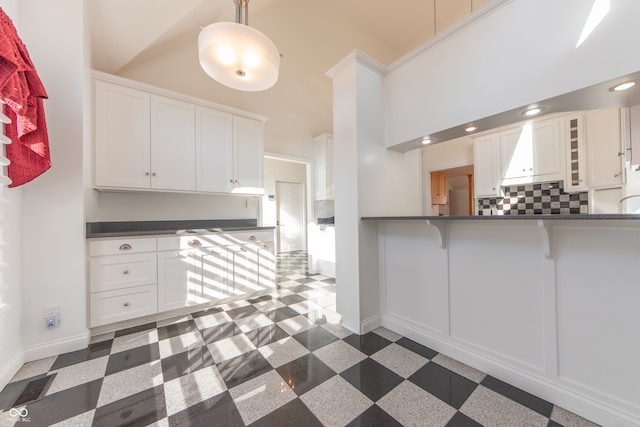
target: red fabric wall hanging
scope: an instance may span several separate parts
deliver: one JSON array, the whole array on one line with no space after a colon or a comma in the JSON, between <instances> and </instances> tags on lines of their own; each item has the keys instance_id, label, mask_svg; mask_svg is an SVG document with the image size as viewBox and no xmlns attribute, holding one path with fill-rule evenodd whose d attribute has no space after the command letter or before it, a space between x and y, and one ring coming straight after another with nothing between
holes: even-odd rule
<instances>
[{"instance_id":1,"label":"red fabric wall hanging","mask_svg":"<svg viewBox=\"0 0 640 427\"><path fill-rule=\"evenodd\" d=\"M5 113L13 122L5 126L5 133L13 142L6 146L6 157L12 162L8 167L8 176L13 181L9 187L15 187L26 183L36 178L51 167L48 137L45 118L43 100L48 97L43 84L38 76L25 46L19 37L13 23L1 7L0 10L0 97L5 103Z\"/></svg>"}]
</instances>

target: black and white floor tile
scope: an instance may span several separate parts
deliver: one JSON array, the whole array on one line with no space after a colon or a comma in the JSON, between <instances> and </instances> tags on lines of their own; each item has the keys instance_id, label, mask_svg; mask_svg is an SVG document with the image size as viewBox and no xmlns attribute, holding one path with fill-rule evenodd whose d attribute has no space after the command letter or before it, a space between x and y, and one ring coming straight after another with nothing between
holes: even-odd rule
<instances>
[{"instance_id":1,"label":"black and white floor tile","mask_svg":"<svg viewBox=\"0 0 640 427\"><path fill-rule=\"evenodd\" d=\"M381 328L362 336L355 335L340 326L340 316L335 313L335 279L308 273L305 252L280 255L278 261L278 289L267 295L133 328L94 338L87 349L27 363L0 394L0 425L57 426L308 426L595 426L582 418L388 330Z\"/></svg>"}]
</instances>

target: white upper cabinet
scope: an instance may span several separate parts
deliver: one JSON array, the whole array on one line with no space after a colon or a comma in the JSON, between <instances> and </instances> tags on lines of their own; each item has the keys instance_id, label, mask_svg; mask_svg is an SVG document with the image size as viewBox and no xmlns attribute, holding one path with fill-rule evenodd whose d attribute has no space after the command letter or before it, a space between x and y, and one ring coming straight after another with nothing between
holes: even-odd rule
<instances>
[{"instance_id":1,"label":"white upper cabinet","mask_svg":"<svg viewBox=\"0 0 640 427\"><path fill-rule=\"evenodd\" d=\"M201 107L196 107L196 150L197 174L196 187L198 191L209 192L230 192L234 188L233 161L233 115L213 109Z\"/></svg>"},{"instance_id":2,"label":"white upper cabinet","mask_svg":"<svg viewBox=\"0 0 640 427\"><path fill-rule=\"evenodd\" d=\"M589 165L588 172L590 187L613 187L622 185L624 181L623 165L624 157L624 152L622 148L620 109L608 109L606 110L593 110L586 113L585 118L587 133L587 149Z\"/></svg>"},{"instance_id":3,"label":"white upper cabinet","mask_svg":"<svg viewBox=\"0 0 640 427\"><path fill-rule=\"evenodd\" d=\"M562 139L560 133L560 122L557 118L540 122L530 122L518 127L507 130L500 133L503 185L564 179L562 161L564 157Z\"/></svg>"},{"instance_id":4,"label":"white upper cabinet","mask_svg":"<svg viewBox=\"0 0 640 427\"><path fill-rule=\"evenodd\" d=\"M233 147L234 159L233 163L234 169L234 187L233 192L244 194L264 194L263 183L263 122L243 117L233 116Z\"/></svg>"},{"instance_id":5,"label":"white upper cabinet","mask_svg":"<svg viewBox=\"0 0 640 427\"><path fill-rule=\"evenodd\" d=\"M134 89L96 80L95 85L95 185L99 187L140 188L150 188L150 175L151 171L150 158L150 94Z\"/></svg>"},{"instance_id":6,"label":"white upper cabinet","mask_svg":"<svg viewBox=\"0 0 640 427\"><path fill-rule=\"evenodd\" d=\"M235 110L223 111L208 106L214 104L133 82L96 72L94 118L95 122L94 185L100 189L119 189L221 193L263 194L263 147L264 117L251 118L237 115Z\"/></svg>"},{"instance_id":7,"label":"white upper cabinet","mask_svg":"<svg viewBox=\"0 0 640 427\"><path fill-rule=\"evenodd\" d=\"M151 95L151 188L158 189L193 191L196 189L195 156L195 108L193 104L165 97Z\"/></svg>"},{"instance_id":8,"label":"white upper cabinet","mask_svg":"<svg viewBox=\"0 0 640 427\"><path fill-rule=\"evenodd\" d=\"M499 197L501 194L500 181L501 183L500 170L500 156L499 139L497 135L493 134L484 136L474 139L473 147L474 153L474 193L476 198L485 197Z\"/></svg>"}]
</instances>

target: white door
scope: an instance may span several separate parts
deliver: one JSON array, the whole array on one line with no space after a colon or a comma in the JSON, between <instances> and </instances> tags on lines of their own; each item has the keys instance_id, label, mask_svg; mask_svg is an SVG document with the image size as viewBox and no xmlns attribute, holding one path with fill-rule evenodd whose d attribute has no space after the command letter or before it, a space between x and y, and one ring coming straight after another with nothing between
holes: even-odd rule
<instances>
[{"instance_id":1,"label":"white door","mask_svg":"<svg viewBox=\"0 0 640 427\"><path fill-rule=\"evenodd\" d=\"M277 248L278 252L289 252L304 249L304 197L303 184L290 182L276 181L277 237Z\"/></svg>"}]
</instances>

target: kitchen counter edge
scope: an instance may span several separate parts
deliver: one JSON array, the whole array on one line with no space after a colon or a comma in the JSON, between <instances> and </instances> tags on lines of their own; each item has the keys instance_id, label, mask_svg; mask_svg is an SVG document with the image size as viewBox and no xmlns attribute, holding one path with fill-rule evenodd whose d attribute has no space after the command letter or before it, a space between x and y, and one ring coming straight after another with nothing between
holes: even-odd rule
<instances>
[{"instance_id":1,"label":"kitchen counter edge","mask_svg":"<svg viewBox=\"0 0 640 427\"><path fill-rule=\"evenodd\" d=\"M636 214L569 214L565 215L557 214L533 214L531 215L499 215L487 216L483 215L463 216L385 216L361 217L362 221L381 220L385 221L388 220L426 220L431 221L454 220L470 220L475 221L479 220L484 221L506 220L510 221L517 220L567 220L571 221L578 220L612 220L616 221L623 220L640 220L640 215Z\"/></svg>"}]
</instances>

